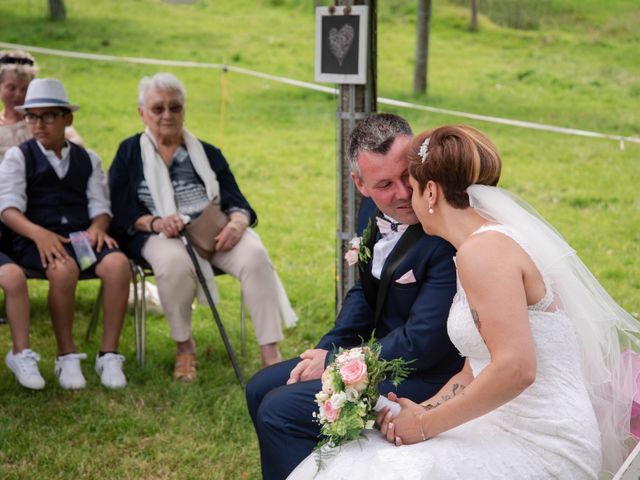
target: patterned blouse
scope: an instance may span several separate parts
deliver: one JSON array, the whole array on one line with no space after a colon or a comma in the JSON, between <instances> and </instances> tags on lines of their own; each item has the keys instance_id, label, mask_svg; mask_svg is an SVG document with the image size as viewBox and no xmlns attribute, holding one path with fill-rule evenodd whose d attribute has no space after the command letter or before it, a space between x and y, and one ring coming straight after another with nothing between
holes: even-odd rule
<instances>
[{"instance_id":1,"label":"patterned blouse","mask_svg":"<svg viewBox=\"0 0 640 480\"><path fill-rule=\"evenodd\" d=\"M175 197L176 205L180 213L190 216L193 219L199 215L209 202L206 190L204 184L195 171L185 146L181 146L177 150L169 167L169 173ZM146 180L143 180L140 184L137 192L138 198L149 211L155 211L154 204Z\"/></svg>"},{"instance_id":2,"label":"patterned blouse","mask_svg":"<svg viewBox=\"0 0 640 480\"><path fill-rule=\"evenodd\" d=\"M33 137L32 136L26 123L23 119L22 121L7 125L0 125L0 162L3 160L6 152L11 147L19 145Z\"/></svg>"}]
</instances>

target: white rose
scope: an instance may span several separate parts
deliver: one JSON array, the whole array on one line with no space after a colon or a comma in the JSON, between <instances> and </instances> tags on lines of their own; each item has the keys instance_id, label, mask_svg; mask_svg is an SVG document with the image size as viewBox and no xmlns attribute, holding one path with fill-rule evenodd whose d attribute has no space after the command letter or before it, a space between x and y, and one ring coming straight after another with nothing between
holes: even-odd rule
<instances>
[{"instance_id":1,"label":"white rose","mask_svg":"<svg viewBox=\"0 0 640 480\"><path fill-rule=\"evenodd\" d=\"M345 392L337 392L339 393L334 393L331 397L331 405L336 409L340 409L346 401L347 399Z\"/></svg>"},{"instance_id":2,"label":"white rose","mask_svg":"<svg viewBox=\"0 0 640 480\"><path fill-rule=\"evenodd\" d=\"M364 353L363 353L361 348L354 348L348 351L348 359L351 360L360 360L364 361Z\"/></svg>"},{"instance_id":3,"label":"white rose","mask_svg":"<svg viewBox=\"0 0 640 480\"><path fill-rule=\"evenodd\" d=\"M324 420L326 416L324 406L322 405L320 405L317 417L318 417L320 421L322 421Z\"/></svg>"},{"instance_id":4,"label":"white rose","mask_svg":"<svg viewBox=\"0 0 640 480\"><path fill-rule=\"evenodd\" d=\"M344 391L346 398L347 401L352 402L356 401L359 397L359 392L355 389L350 387L346 387L345 392Z\"/></svg>"},{"instance_id":5,"label":"white rose","mask_svg":"<svg viewBox=\"0 0 640 480\"><path fill-rule=\"evenodd\" d=\"M361 237L355 237L351 239L350 244L351 248L357 250L359 249L361 241Z\"/></svg>"},{"instance_id":6,"label":"white rose","mask_svg":"<svg viewBox=\"0 0 640 480\"><path fill-rule=\"evenodd\" d=\"M348 350L341 353L341 354L337 356L335 362L338 369L339 371L339 367L345 363L350 360L349 354L351 350Z\"/></svg>"},{"instance_id":7,"label":"white rose","mask_svg":"<svg viewBox=\"0 0 640 480\"><path fill-rule=\"evenodd\" d=\"M318 404L324 404L325 401L329 399L329 394L323 391L321 391L317 393L315 397Z\"/></svg>"}]
</instances>

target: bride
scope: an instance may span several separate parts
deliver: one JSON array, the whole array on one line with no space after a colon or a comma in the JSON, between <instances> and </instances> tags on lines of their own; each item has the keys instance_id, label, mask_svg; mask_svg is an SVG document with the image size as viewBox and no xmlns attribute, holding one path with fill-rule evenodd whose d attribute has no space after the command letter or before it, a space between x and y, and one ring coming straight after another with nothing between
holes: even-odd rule
<instances>
[{"instance_id":1,"label":"bride","mask_svg":"<svg viewBox=\"0 0 640 480\"><path fill-rule=\"evenodd\" d=\"M457 479L535 478L596 479L604 472L615 472L624 460L635 377L620 353L622 345L637 348L638 323L610 298L559 234L526 204L497 186L502 165L496 147L484 134L468 126L454 125L430 130L416 137L409 153L413 207L426 233L446 238L457 250L458 292L453 301L448 320L448 334L466 360L464 368L449 381L438 394L420 404L392 396L403 408L395 418L385 408L378 417L381 433L368 431L366 441L352 441L330 456L325 454L319 471L313 453L292 472L290 479Z\"/></svg>"}]
</instances>

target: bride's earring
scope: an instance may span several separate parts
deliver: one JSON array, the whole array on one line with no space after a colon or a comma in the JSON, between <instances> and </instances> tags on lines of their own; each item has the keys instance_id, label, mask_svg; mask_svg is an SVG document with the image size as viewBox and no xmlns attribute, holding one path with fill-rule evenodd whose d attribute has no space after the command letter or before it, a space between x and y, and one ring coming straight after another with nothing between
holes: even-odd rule
<instances>
[{"instance_id":1,"label":"bride's earring","mask_svg":"<svg viewBox=\"0 0 640 480\"><path fill-rule=\"evenodd\" d=\"M428 205L428 212L429 214L433 214L434 212L432 200L432 199L434 195L430 188L428 191L428 198L429 196Z\"/></svg>"}]
</instances>

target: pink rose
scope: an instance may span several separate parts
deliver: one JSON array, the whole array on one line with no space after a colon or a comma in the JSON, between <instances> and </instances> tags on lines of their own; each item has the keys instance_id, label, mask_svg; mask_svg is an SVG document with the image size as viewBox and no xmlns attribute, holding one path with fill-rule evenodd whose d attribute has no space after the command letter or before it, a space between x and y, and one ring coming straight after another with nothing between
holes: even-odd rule
<instances>
[{"instance_id":1,"label":"pink rose","mask_svg":"<svg viewBox=\"0 0 640 480\"><path fill-rule=\"evenodd\" d=\"M328 421L332 423L336 421L338 419L340 410L333 407L332 403L331 405L331 400L327 400L324 405L325 415L325 417Z\"/></svg>"},{"instance_id":2,"label":"pink rose","mask_svg":"<svg viewBox=\"0 0 640 480\"><path fill-rule=\"evenodd\" d=\"M366 364L365 362L359 359L355 359L347 362L341 366L339 372L344 383L348 387L353 388L359 392L362 392L366 387L368 383L368 376Z\"/></svg>"}]
</instances>

